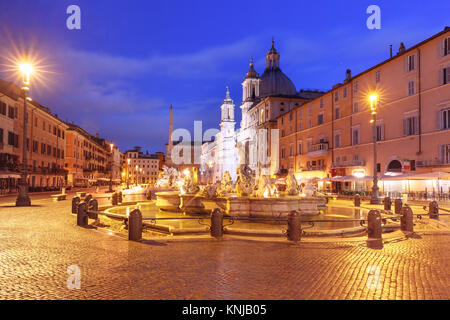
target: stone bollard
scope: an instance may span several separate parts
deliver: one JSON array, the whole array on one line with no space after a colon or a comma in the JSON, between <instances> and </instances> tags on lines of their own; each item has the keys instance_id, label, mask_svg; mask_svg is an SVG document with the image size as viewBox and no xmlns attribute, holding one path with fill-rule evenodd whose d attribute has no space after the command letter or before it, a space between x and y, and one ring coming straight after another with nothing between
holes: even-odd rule
<instances>
[{"instance_id":1,"label":"stone bollard","mask_svg":"<svg viewBox=\"0 0 450 320\"><path fill-rule=\"evenodd\" d=\"M390 211L391 209L392 202L390 197L385 197L383 201L384 205L384 210Z\"/></svg>"},{"instance_id":2,"label":"stone bollard","mask_svg":"<svg viewBox=\"0 0 450 320\"><path fill-rule=\"evenodd\" d=\"M220 209L215 208L211 214L211 223L210 232L211 236L217 238L221 238L223 235L223 214Z\"/></svg>"},{"instance_id":3,"label":"stone bollard","mask_svg":"<svg viewBox=\"0 0 450 320\"><path fill-rule=\"evenodd\" d=\"M359 194L356 194L354 197L354 206L356 207L360 207L361 203L361 199Z\"/></svg>"},{"instance_id":4,"label":"stone bollard","mask_svg":"<svg viewBox=\"0 0 450 320\"><path fill-rule=\"evenodd\" d=\"M89 218L97 220L98 218L98 201L95 199L91 199L88 203L88 216Z\"/></svg>"},{"instance_id":5,"label":"stone bollard","mask_svg":"<svg viewBox=\"0 0 450 320\"><path fill-rule=\"evenodd\" d=\"M123 203L123 194L121 190L118 194L118 203L121 203L119 204Z\"/></svg>"},{"instance_id":6,"label":"stone bollard","mask_svg":"<svg viewBox=\"0 0 450 320\"><path fill-rule=\"evenodd\" d=\"M118 197L117 193L114 192L112 195L111 200L112 205L114 206L118 205Z\"/></svg>"},{"instance_id":7,"label":"stone bollard","mask_svg":"<svg viewBox=\"0 0 450 320\"><path fill-rule=\"evenodd\" d=\"M72 213L76 214L78 211L78 206L81 201L80 197L76 196L77 197L73 197L72 202Z\"/></svg>"},{"instance_id":8,"label":"stone bollard","mask_svg":"<svg viewBox=\"0 0 450 320\"><path fill-rule=\"evenodd\" d=\"M299 214L295 211L293 211L289 214L288 219L288 223L287 236L289 241L298 242L301 240L302 231L301 226L301 222Z\"/></svg>"},{"instance_id":9,"label":"stone bollard","mask_svg":"<svg viewBox=\"0 0 450 320\"><path fill-rule=\"evenodd\" d=\"M394 209L395 214L400 214L401 212L402 207L403 203L402 204L402 199L395 199L394 205L395 209L395 211Z\"/></svg>"},{"instance_id":10,"label":"stone bollard","mask_svg":"<svg viewBox=\"0 0 450 320\"><path fill-rule=\"evenodd\" d=\"M142 239L142 231L143 227L142 222L142 215L140 210L138 209L134 209L136 210L131 211L128 218L128 240L135 241L141 241Z\"/></svg>"},{"instance_id":11,"label":"stone bollard","mask_svg":"<svg viewBox=\"0 0 450 320\"><path fill-rule=\"evenodd\" d=\"M378 248L382 247L382 221L380 212L377 210L371 210L368 214L368 226L367 230L368 234L367 244L369 248Z\"/></svg>"},{"instance_id":12,"label":"stone bollard","mask_svg":"<svg viewBox=\"0 0 450 320\"><path fill-rule=\"evenodd\" d=\"M438 203L435 201L433 201L429 203L429 218L432 219L439 219L439 210Z\"/></svg>"},{"instance_id":13,"label":"stone bollard","mask_svg":"<svg viewBox=\"0 0 450 320\"><path fill-rule=\"evenodd\" d=\"M401 230L405 232L414 232L413 227L414 229L413 217L413 213L412 209L408 206L404 206L401 210L401 217L400 222L401 226Z\"/></svg>"},{"instance_id":14,"label":"stone bollard","mask_svg":"<svg viewBox=\"0 0 450 320\"><path fill-rule=\"evenodd\" d=\"M88 203L93 197L91 194L87 194L85 197L84 202Z\"/></svg>"},{"instance_id":15,"label":"stone bollard","mask_svg":"<svg viewBox=\"0 0 450 320\"><path fill-rule=\"evenodd\" d=\"M88 216L87 212L88 210L88 206L86 202L83 202L78 205L77 216L77 225L81 227L84 227L88 226Z\"/></svg>"}]
</instances>

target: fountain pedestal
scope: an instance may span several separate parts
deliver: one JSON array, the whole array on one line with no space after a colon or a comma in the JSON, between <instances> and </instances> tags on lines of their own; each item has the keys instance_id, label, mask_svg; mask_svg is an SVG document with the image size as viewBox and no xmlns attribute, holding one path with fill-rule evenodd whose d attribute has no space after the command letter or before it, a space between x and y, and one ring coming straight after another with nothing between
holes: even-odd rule
<instances>
[{"instance_id":1,"label":"fountain pedestal","mask_svg":"<svg viewBox=\"0 0 450 320\"><path fill-rule=\"evenodd\" d=\"M179 197L180 199L180 203L179 207L184 214L201 214L208 213L208 211L203 204L204 197L198 196L195 194L180 194Z\"/></svg>"},{"instance_id":2,"label":"fountain pedestal","mask_svg":"<svg viewBox=\"0 0 450 320\"><path fill-rule=\"evenodd\" d=\"M160 210L167 211L180 211L180 195L178 191L174 191L170 192L159 192L155 193L156 195L156 205Z\"/></svg>"}]
</instances>

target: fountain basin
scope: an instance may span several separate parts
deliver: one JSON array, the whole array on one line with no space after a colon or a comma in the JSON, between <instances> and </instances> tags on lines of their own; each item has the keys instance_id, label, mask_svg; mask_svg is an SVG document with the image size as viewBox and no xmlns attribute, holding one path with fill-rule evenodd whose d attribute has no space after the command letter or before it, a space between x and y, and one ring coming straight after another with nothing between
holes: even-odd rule
<instances>
[{"instance_id":1,"label":"fountain basin","mask_svg":"<svg viewBox=\"0 0 450 320\"><path fill-rule=\"evenodd\" d=\"M177 191L169 191L167 192L159 192L155 193L156 197L156 205L160 210L167 211L179 211L180 209L180 193Z\"/></svg>"},{"instance_id":2,"label":"fountain basin","mask_svg":"<svg viewBox=\"0 0 450 320\"><path fill-rule=\"evenodd\" d=\"M199 196L195 194L181 194L179 195L180 199L180 203L179 207L184 214L202 214L210 212L205 208L203 202L206 198Z\"/></svg>"},{"instance_id":3,"label":"fountain basin","mask_svg":"<svg viewBox=\"0 0 450 320\"><path fill-rule=\"evenodd\" d=\"M320 202L319 198L307 197L302 198L285 196L287 197L273 198L236 197L226 197L226 205L225 214L229 216L238 217L286 217L293 211L300 211L302 215L318 215L320 212L319 208Z\"/></svg>"}]
</instances>

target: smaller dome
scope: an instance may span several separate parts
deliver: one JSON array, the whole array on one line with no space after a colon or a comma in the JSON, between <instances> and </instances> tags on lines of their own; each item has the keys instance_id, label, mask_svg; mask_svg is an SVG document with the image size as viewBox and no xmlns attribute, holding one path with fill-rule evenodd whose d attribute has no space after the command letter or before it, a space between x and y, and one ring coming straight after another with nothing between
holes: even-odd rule
<instances>
[{"instance_id":1,"label":"smaller dome","mask_svg":"<svg viewBox=\"0 0 450 320\"><path fill-rule=\"evenodd\" d=\"M257 72L255 71L253 62L253 58L251 58L249 70L247 73L245 78L247 79L250 78L257 78L258 76Z\"/></svg>"}]
</instances>

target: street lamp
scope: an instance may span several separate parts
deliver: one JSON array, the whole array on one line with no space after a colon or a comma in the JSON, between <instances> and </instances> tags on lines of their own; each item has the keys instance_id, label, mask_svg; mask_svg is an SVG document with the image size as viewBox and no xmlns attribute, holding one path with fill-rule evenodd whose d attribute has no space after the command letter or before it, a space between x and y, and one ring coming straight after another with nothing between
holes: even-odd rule
<instances>
[{"instance_id":1,"label":"street lamp","mask_svg":"<svg viewBox=\"0 0 450 320\"><path fill-rule=\"evenodd\" d=\"M22 90L24 102L23 121L23 131L22 160L22 164L21 177L19 181L19 192L18 196L16 200L16 206L30 206L31 202L30 198L28 194L28 186L27 177L28 173L27 162L27 93L29 90L30 80L30 76L33 72L33 68L31 64L27 63L21 63L18 67L22 75Z\"/></svg>"},{"instance_id":2,"label":"street lamp","mask_svg":"<svg viewBox=\"0 0 450 320\"><path fill-rule=\"evenodd\" d=\"M111 160L110 173L110 177L109 192L113 192L112 186L113 172L113 152L114 144L112 143L110 144L111 156Z\"/></svg>"},{"instance_id":3,"label":"street lamp","mask_svg":"<svg viewBox=\"0 0 450 320\"><path fill-rule=\"evenodd\" d=\"M127 162L127 189L129 189L129 172L130 160L128 157Z\"/></svg>"},{"instance_id":4,"label":"street lamp","mask_svg":"<svg viewBox=\"0 0 450 320\"><path fill-rule=\"evenodd\" d=\"M376 121L377 109L379 101L379 96L375 92L369 96L370 104L370 109L372 117L371 122L373 126L373 148L374 146L373 155L373 161L374 159L373 166L374 164L373 173L373 184L372 188L370 204L380 204L379 195L378 180L377 173L378 175L377 164L377 130Z\"/></svg>"}]
</instances>

